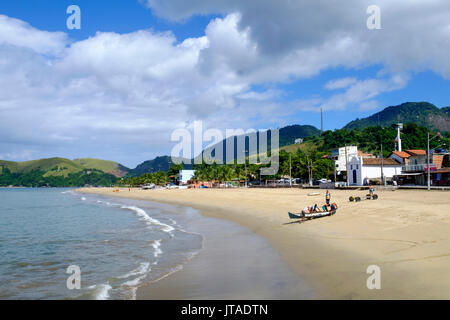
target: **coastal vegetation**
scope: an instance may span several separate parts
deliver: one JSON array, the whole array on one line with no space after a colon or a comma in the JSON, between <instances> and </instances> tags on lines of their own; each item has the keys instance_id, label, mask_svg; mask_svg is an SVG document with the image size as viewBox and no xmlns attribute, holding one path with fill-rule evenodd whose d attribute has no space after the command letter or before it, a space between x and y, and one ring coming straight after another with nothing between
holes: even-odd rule
<instances>
[{"instance_id":1,"label":"coastal vegetation","mask_svg":"<svg viewBox=\"0 0 450 320\"><path fill-rule=\"evenodd\" d=\"M368 127L361 129L340 129L332 131L326 131L319 137L306 138L305 143L310 146L315 146L318 151L327 152L333 149L345 146L356 145L360 151L381 155L381 145L383 145L383 156L387 157L391 152L395 150L395 139L397 135L397 130L395 125L391 125L386 127L376 126ZM438 133L415 123L406 123L402 131L402 143L403 149L427 149L427 135L428 131L432 137ZM450 143L450 137L449 132L443 132L437 138L430 141L430 148L432 149L441 147L448 148Z\"/></svg>"},{"instance_id":2,"label":"coastal vegetation","mask_svg":"<svg viewBox=\"0 0 450 320\"><path fill-rule=\"evenodd\" d=\"M129 170L128 176L137 177L138 177L146 173L155 173L159 171L167 172L174 163L172 157L168 156L159 156L154 159L146 161L138 165L136 168Z\"/></svg>"},{"instance_id":3,"label":"coastal vegetation","mask_svg":"<svg viewBox=\"0 0 450 320\"><path fill-rule=\"evenodd\" d=\"M246 181L258 181L264 183L269 180L291 177L306 181L310 179L334 178L334 163L328 156L332 149L348 145L357 145L360 150L377 155L381 155L381 145L383 145L383 156L387 157L395 148L395 139L397 132L395 125L384 127L376 126L359 129L341 129L323 132L322 135L305 137L303 143L289 145L279 148L279 170L277 174L272 176L260 176L260 170L264 165L251 164L249 159L257 155L247 155L247 165L238 163L223 165L214 163L210 165L204 163L188 166L196 171L193 181L239 182ZM102 164L105 171L116 168L113 162L103 162L80 160L71 161L67 159L53 158L21 163L0 161L0 186L53 187L75 187L87 185L102 186L109 186L115 184L125 186L138 186L146 184L164 185L176 179L179 171L187 167L183 165L171 163L169 169L154 172L146 172L136 176L130 174L124 177L117 177L101 170L92 168L88 169L81 167ZM414 123L405 124L402 133L403 149L426 149L428 132L433 136L438 134ZM449 132L445 132L430 142L431 149L438 148L448 148L450 144ZM160 157L167 163L167 159Z\"/></svg>"},{"instance_id":4,"label":"coastal vegetation","mask_svg":"<svg viewBox=\"0 0 450 320\"><path fill-rule=\"evenodd\" d=\"M344 127L344 129L360 129L373 126L390 126L396 123L414 123L427 128L439 131L450 131L450 126L449 107L441 108L441 109L430 103L426 102L407 102L397 106L391 106L366 118L353 120Z\"/></svg>"},{"instance_id":5,"label":"coastal vegetation","mask_svg":"<svg viewBox=\"0 0 450 320\"><path fill-rule=\"evenodd\" d=\"M13 172L9 169L4 167L0 175L0 186L3 187L11 186L30 187L69 187L92 186L111 186L116 183L117 179L114 175L102 172L102 171L94 169L85 169L81 171L67 174L67 176L57 175L47 175L45 171L35 170L23 173L17 172Z\"/></svg>"},{"instance_id":6,"label":"coastal vegetation","mask_svg":"<svg viewBox=\"0 0 450 320\"><path fill-rule=\"evenodd\" d=\"M116 162L90 158L87 158L71 160L63 158L55 157L53 158L43 159L20 162L6 161L0 160L0 174L3 168L9 169L12 173L23 173L21 174L29 173L33 171L39 171L44 172L44 176L60 176L67 177L69 174L81 172L87 169L97 170L114 175L114 176L119 177L123 176L128 173L129 169L122 165Z\"/></svg>"},{"instance_id":7,"label":"coastal vegetation","mask_svg":"<svg viewBox=\"0 0 450 320\"><path fill-rule=\"evenodd\" d=\"M290 176L306 180L326 178L331 179L334 175L334 162L327 157L333 149L348 145L355 145L364 152L386 157L395 149L395 139L397 134L396 123L403 122L402 139L403 149L427 149L427 132L433 137L439 133L438 137L431 139L430 149L441 148L448 149L450 145L449 116L449 107L440 109L429 103L421 102L419 103L405 103L401 105L387 108L367 118L354 120L341 129L330 130L322 132L313 126L305 125L292 125L279 129L280 154L280 169L276 176L259 176L262 165L250 164L257 155L247 155L247 165L241 164L222 165L218 164L180 165L175 164L170 156L161 156L142 163L134 169L129 169L117 162L88 158L71 160L62 158L54 158L20 162L0 161L0 186L74 186L95 185L104 186L114 184L135 186L151 183L162 185L175 180L180 169L196 169L194 180L201 181L260 181L278 179ZM293 142L301 137L304 141L298 145Z\"/></svg>"},{"instance_id":8,"label":"coastal vegetation","mask_svg":"<svg viewBox=\"0 0 450 320\"><path fill-rule=\"evenodd\" d=\"M167 172L162 171L158 171L153 173L145 173L139 176L135 176L124 177L116 181L118 186L128 186L135 187L150 184L161 185L159 186L165 185L170 182L169 176Z\"/></svg>"}]
</instances>

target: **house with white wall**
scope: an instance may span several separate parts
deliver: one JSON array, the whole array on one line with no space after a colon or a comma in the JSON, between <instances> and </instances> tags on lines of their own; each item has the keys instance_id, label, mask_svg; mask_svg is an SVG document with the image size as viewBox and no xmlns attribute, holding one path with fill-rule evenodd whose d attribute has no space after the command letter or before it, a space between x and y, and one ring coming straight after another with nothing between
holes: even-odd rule
<instances>
[{"instance_id":1,"label":"house with white wall","mask_svg":"<svg viewBox=\"0 0 450 320\"><path fill-rule=\"evenodd\" d=\"M403 151L393 151L388 157L395 160L402 164L402 172L396 178L400 184L425 185L427 182L427 154L426 150L418 149L407 149ZM430 157L430 171L435 172L438 168L436 161L441 160L437 157Z\"/></svg>"},{"instance_id":2,"label":"house with white wall","mask_svg":"<svg viewBox=\"0 0 450 320\"><path fill-rule=\"evenodd\" d=\"M408 161L411 155L408 153L404 151L394 151L387 157L395 160L400 163L405 165Z\"/></svg>"},{"instance_id":3,"label":"house with white wall","mask_svg":"<svg viewBox=\"0 0 450 320\"><path fill-rule=\"evenodd\" d=\"M389 180L402 172L402 164L391 158L365 158L361 156L354 156L350 158L348 163L349 183L351 185L364 185L369 183L369 180L381 179L381 172L383 172L383 176L385 180Z\"/></svg>"},{"instance_id":4,"label":"house with white wall","mask_svg":"<svg viewBox=\"0 0 450 320\"><path fill-rule=\"evenodd\" d=\"M357 146L348 146L346 147L341 147L332 151L331 154L331 158L335 160L336 170L339 175L342 172L346 172L346 164L350 158L358 156L358 151Z\"/></svg>"}]
</instances>

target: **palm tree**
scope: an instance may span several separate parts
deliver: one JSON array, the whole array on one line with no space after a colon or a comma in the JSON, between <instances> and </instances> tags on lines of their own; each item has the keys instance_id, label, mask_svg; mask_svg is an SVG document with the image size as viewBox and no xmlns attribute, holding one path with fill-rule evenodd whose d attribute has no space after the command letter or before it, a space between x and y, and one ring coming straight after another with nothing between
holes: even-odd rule
<instances>
[{"instance_id":1,"label":"palm tree","mask_svg":"<svg viewBox=\"0 0 450 320\"><path fill-rule=\"evenodd\" d=\"M234 168L235 176L238 180L239 182L239 186L240 188L240 183L241 179L245 179L245 172L244 165L237 164L233 166L235 167Z\"/></svg>"},{"instance_id":2,"label":"palm tree","mask_svg":"<svg viewBox=\"0 0 450 320\"><path fill-rule=\"evenodd\" d=\"M227 165L223 165L219 167L218 177L221 182L229 182L232 178L234 173L231 167Z\"/></svg>"}]
</instances>

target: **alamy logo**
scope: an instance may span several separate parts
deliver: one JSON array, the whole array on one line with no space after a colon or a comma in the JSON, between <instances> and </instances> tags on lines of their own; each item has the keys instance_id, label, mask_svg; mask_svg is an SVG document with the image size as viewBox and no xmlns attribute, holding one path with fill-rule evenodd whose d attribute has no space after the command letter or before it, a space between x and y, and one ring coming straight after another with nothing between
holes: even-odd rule
<instances>
[{"instance_id":1,"label":"alamy logo","mask_svg":"<svg viewBox=\"0 0 450 320\"><path fill-rule=\"evenodd\" d=\"M77 290L81 289L81 271L79 266L75 265L72 265L67 268L66 272L67 274L71 274L68 278L66 282L66 285L69 290L72 290L77 289Z\"/></svg>"},{"instance_id":2,"label":"alamy logo","mask_svg":"<svg viewBox=\"0 0 450 320\"><path fill-rule=\"evenodd\" d=\"M367 8L366 14L370 15L367 20L367 27L369 30L373 30L377 29L377 30L381 29L381 10L379 6L375 5L372 5Z\"/></svg>"},{"instance_id":3,"label":"alamy logo","mask_svg":"<svg viewBox=\"0 0 450 320\"><path fill-rule=\"evenodd\" d=\"M75 5L71 5L67 8L66 13L71 15L67 18L66 24L68 29L71 30L77 29L81 29L81 10L79 6Z\"/></svg>"},{"instance_id":4,"label":"alamy logo","mask_svg":"<svg viewBox=\"0 0 450 320\"><path fill-rule=\"evenodd\" d=\"M370 290L377 289L381 289L381 270L379 266L375 265L369 265L366 271L367 274L371 274L368 278L366 284L368 289Z\"/></svg>"},{"instance_id":5,"label":"alamy logo","mask_svg":"<svg viewBox=\"0 0 450 320\"><path fill-rule=\"evenodd\" d=\"M259 130L258 132L253 129L245 131L242 129L225 129L225 136L222 131L218 129L212 128L204 130L202 121L194 121L193 128L193 136L189 130L184 128L173 131L171 137L171 141L178 142L172 149L171 155L173 163L180 164L191 164L192 155L194 155L194 164L200 164L204 163L209 164L235 164L233 163L242 164L247 163L251 164L268 165L271 166L261 168L261 175L273 175L277 173L279 168L279 130ZM205 142L209 144L203 150L203 146Z\"/></svg>"}]
</instances>

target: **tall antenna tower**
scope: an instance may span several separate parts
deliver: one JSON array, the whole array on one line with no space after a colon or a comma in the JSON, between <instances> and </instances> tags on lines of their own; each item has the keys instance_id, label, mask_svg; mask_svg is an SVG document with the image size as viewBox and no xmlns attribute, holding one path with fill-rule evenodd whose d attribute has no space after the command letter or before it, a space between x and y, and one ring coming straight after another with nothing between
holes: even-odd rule
<instances>
[{"instance_id":1,"label":"tall antenna tower","mask_svg":"<svg viewBox=\"0 0 450 320\"><path fill-rule=\"evenodd\" d=\"M320 128L321 132L321 136L323 132L323 110L321 106L320 111L320 115L321 125L321 130Z\"/></svg>"}]
</instances>

